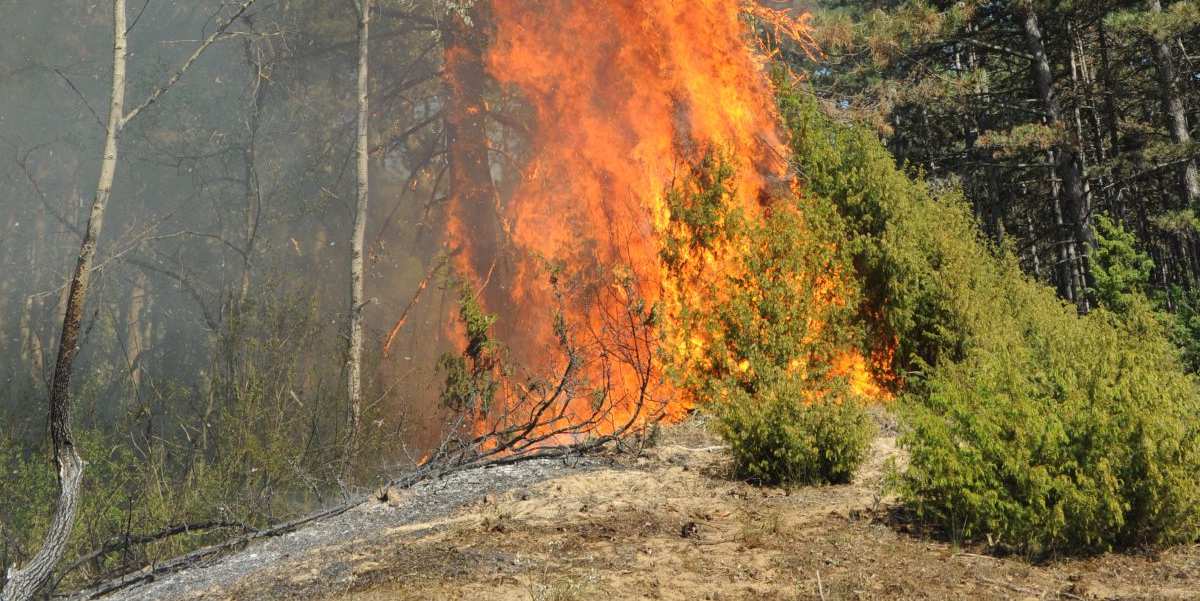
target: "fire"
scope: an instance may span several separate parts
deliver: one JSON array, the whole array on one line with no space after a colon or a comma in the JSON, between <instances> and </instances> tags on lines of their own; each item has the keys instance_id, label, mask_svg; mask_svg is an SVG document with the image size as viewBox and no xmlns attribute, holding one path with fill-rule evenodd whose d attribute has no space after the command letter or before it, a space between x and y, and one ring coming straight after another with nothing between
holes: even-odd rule
<instances>
[{"instance_id":1,"label":"fire","mask_svg":"<svg viewBox=\"0 0 1200 601\"><path fill-rule=\"evenodd\" d=\"M685 258L688 269L668 273L660 257L664 235L672 222L665 192L709 151L717 148L735 168L731 202L751 216L759 214L772 186L788 185L788 149L778 127L772 91L763 71L763 59L750 51L743 7L731 0L491 0L493 39L482 57L489 76L521 97L533 110L526 161L506 203L495 201L503 250L471 233L481 204L451 199L447 246L456 250L455 266L483 291L480 298L489 311L500 312L503 335L523 364L564 362L546 354L563 334L552 317L559 306L566 311L562 321L592 356L611 356L619 350L687 355L705 347L701 336L671 327L684 309L712 301L697 297L697 280L723 277L744 250L732 245ZM646 417L682 418L694 402L671 387L663 376L605 363L590 365L586 380L611 386L617 407L606 428L625 419L635 408L619 405L646 390L655 403ZM621 317L621 305L635 302L659 308L652 338L622 343L605 340ZM863 393L879 393L865 359L851 352L833 367ZM751 12L787 35L807 39L806 21L754 6ZM586 414L589 400L582 392L570 411ZM550 285L554 268L558 285ZM488 110L474 105L463 110Z\"/></svg>"}]
</instances>

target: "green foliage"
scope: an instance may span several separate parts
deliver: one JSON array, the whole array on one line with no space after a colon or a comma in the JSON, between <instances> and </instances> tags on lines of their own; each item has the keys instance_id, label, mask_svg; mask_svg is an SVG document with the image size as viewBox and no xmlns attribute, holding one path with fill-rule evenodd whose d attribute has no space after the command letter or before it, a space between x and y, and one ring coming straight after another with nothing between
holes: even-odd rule
<instances>
[{"instance_id":1,"label":"green foliage","mask_svg":"<svg viewBox=\"0 0 1200 601\"><path fill-rule=\"evenodd\" d=\"M731 181L734 174L733 167L716 154L707 153L693 175L693 189L675 188L669 191L666 197L666 204L670 213L675 235L666 237L661 255L664 262L669 268L679 268L689 250L710 249L720 241L731 239L740 235L744 225L738 208L727 200L732 192Z\"/></svg>"},{"instance_id":2,"label":"green foliage","mask_svg":"<svg viewBox=\"0 0 1200 601\"><path fill-rule=\"evenodd\" d=\"M820 223L818 207L807 207L806 221L795 207L781 203L760 223L748 229L749 252L741 269L721 280L711 294L724 300L695 324L712 342L706 349L706 368L702 373L710 381L735 386L751 394L795 373L823 385L830 380L829 366L851 346L857 334L851 325L856 298L854 288L837 275L850 270L845 254L826 238L830 225Z\"/></svg>"},{"instance_id":3,"label":"green foliage","mask_svg":"<svg viewBox=\"0 0 1200 601\"><path fill-rule=\"evenodd\" d=\"M16 558L32 556L34 540L26 534L33 531L42 531L48 523L48 516L43 503L56 492L56 481L44 454L35 457L24 450L23 446L5 435L0 435L0 479L5 483L0 489L0 565L9 566Z\"/></svg>"},{"instance_id":4,"label":"green foliage","mask_svg":"<svg viewBox=\"0 0 1200 601\"><path fill-rule=\"evenodd\" d=\"M438 359L437 368L445 374L445 383L440 397L443 405L456 411L481 411L485 413L489 410L499 386L496 371L500 363L500 345L491 338L491 329L497 319L496 315L486 313L479 304L476 292L469 286L463 285L460 292L459 315L465 330L467 345L461 354L445 353Z\"/></svg>"},{"instance_id":5,"label":"green foliage","mask_svg":"<svg viewBox=\"0 0 1200 601\"><path fill-rule=\"evenodd\" d=\"M994 158L1009 158L1018 157L1031 152L1048 152L1061 142L1061 131L1038 122L1018 125L1006 131L990 131L982 133L978 142L981 146L990 149Z\"/></svg>"},{"instance_id":6,"label":"green foliage","mask_svg":"<svg viewBox=\"0 0 1200 601\"><path fill-rule=\"evenodd\" d=\"M1146 293L1153 264L1150 257L1139 249L1137 237L1104 214L1095 217L1097 246L1092 255L1092 273L1095 284L1092 293L1102 305L1117 313L1125 313L1135 301Z\"/></svg>"},{"instance_id":7,"label":"green foliage","mask_svg":"<svg viewBox=\"0 0 1200 601\"><path fill-rule=\"evenodd\" d=\"M1171 339L1181 351L1181 358L1188 371L1194 374L1200 372L1200 291L1185 291L1173 286L1169 294L1158 300L1162 302L1171 299L1175 311L1165 320L1169 323Z\"/></svg>"},{"instance_id":8,"label":"green foliage","mask_svg":"<svg viewBox=\"0 0 1200 601\"><path fill-rule=\"evenodd\" d=\"M1173 350L1144 303L1139 303L1124 320L1102 310L1081 319L1061 317L1052 305L1042 308L1029 336L979 348L966 361L943 366L931 381L929 396L907 406L904 445L910 452L911 467L903 479L903 493L919 515L967 538L987 537L997 544L1034 554L1070 551L1099 551L1136 545L1164 545L1195 540L1200 528L1200 410L1194 385L1178 368Z\"/></svg>"},{"instance_id":9,"label":"green foliage","mask_svg":"<svg viewBox=\"0 0 1200 601\"><path fill-rule=\"evenodd\" d=\"M86 554L122 533L141 534L169 524L196 523L206 520L200 516L214 512L212 507L199 507L196 489L163 479L164 455L156 452L149 457L138 457L128 448L94 431L84 431L76 442L87 462L76 525L68 544L68 559ZM0 560L6 567L26 561L40 546L58 491L58 483L46 452L26 452L10 441L0 439L0 473L4 474L5 487L0 487ZM99 556L87 566L92 573L112 571L156 553L168 556L197 543L212 542L212 531L198 531L194 534L176 537L149 549L132 548L126 551Z\"/></svg>"},{"instance_id":10,"label":"green foliage","mask_svg":"<svg viewBox=\"0 0 1200 601\"><path fill-rule=\"evenodd\" d=\"M855 305L851 289L836 275L849 269L843 254L821 236L836 230L821 222L818 206L805 207L811 219L804 221L793 207L777 206L761 225L750 230L751 251L742 274L725 283L733 294L714 311L705 329L713 343L707 349L711 369L703 373L710 396L720 400L716 405L719 433L729 444L738 476L769 484L823 484L848 482L864 459L874 434L874 424L844 381L830 372L829 366L853 344L849 308Z\"/></svg>"},{"instance_id":11,"label":"green foliage","mask_svg":"<svg viewBox=\"0 0 1200 601\"><path fill-rule=\"evenodd\" d=\"M874 422L858 401L837 394L812 399L813 388L801 378L790 377L776 381L752 395L740 389L731 389L729 397L717 405L717 431L729 445L738 477L764 484L837 484L849 482L865 458L876 431Z\"/></svg>"},{"instance_id":12,"label":"green foliage","mask_svg":"<svg viewBox=\"0 0 1200 601\"><path fill-rule=\"evenodd\" d=\"M864 294L863 314L874 316L866 322L864 347L872 348L881 341L896 341L892 370L910 380L941 360L961 360L971 344L986 305L993 302L1019 272L1005 262L1000 269L979 269L998 264L988 247L980 242L977 228L960 197L951 191L936 199L924 185L912 180L896 168L892 158L873 134L859 127L836 123L824 114L814 100L801 91L788 89L781 81L780 111L792 133L791 145L806 194L832 203L841 214L845 229L840 243L850 254Z\"/></svg>"},{"instance_id":13,"label":"green foliage","mask_svg":"<svg viewBox=\"0 0 1200 601\"><path fill-rule=\"evenodd\" d=\"M1161 545L1198 539L1200 528L1200 406L1195 382L1185 373L1158 316L1135 290L1146 269L1144 260L1117 228L1107 230L1099 260L1111 276L1104 282L1124 311L1121 316L1101 309L1082 319L1047 288L1026 278L1005 248L993 249L983 242L961 196L952 192L939 194L900 172L874 136L854 126L833 122L805 92L783 89L780 108L791 129L797 166L811 195L832 199L845 218L855 267L863 284L865 314L882 316L868 334L898 340L893 367L906 380L901 404L905 427L902 443L910 453L910 467L901 477L901 495L917 514L956 536L993 542L1032 554L1094 551L1133 545Z\"/></svg>"},{"instance_id":14,"label":"green foliage","mask_svg":"<svg viewBox=\"0 0 1200 601\"><path fill-rule=\"evenodd\" d=\"M857 302L853 287L840 276L851 271L846 255L831 237L840 231L839 220L829 203L802 203L793 198L779 198L760 222L736 219L726 181L732 174L723 161L706 160L685 188L670 193L674 237L708 247L718 240L748 249L746 256L702 296L717 300L714 305L684 316L686 332L699 332L706 341L702 355L683 371L685 385L699 398L709 399L708 408L717 415L717 432L729 443L738 476L766 484L821 484L847 482L864 459L874 425L843 379L830 373L830 365L858 339L851 322ZM669 239L664 257L670 265L672 243Z\"/></svg>"},{"instance_id":15,"label":"green foliage","mask_svg":"<svg viewBox=\"0 0 1200 601\"><path fill-rule=\"evenodd\" d=\"M1200 21L1200 8L1192 2L1163 2L1165 10L1157 13L1143 10L1124 10L1111 13L1105 17L1105 24L1117 33L1125 34L1130 33L1151 37L1156 40L1167 40L1194 29Z\"/></svg>"}]
</instances>

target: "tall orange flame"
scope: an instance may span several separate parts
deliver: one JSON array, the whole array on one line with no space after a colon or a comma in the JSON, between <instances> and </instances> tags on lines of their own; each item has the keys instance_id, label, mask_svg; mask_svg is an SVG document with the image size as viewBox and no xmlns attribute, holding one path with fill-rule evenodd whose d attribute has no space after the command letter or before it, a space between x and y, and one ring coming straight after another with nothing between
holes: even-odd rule
<instances>
[{"instance_id":1,"label":"tall orange flame","mask_svg":"<svg viewBox=\"0 0 1200 601\"><path fill-rule=\"evenodd\" d=\"M503 234L512 265L503 282L488 281L504 297L502 319L521 341L523 360L536 362L553 345L555 296L540 261L561 261L575 271L596 274L594 286L613 288L612 302L628 301L628 292L618 290L620 281L633 280L632 290L647 303L662 306L666 329L689 299L690 277L720 277L722 267L741 251L733 247L691 258L695 274L667 273L660 259L662 239L671 218L664 192L709 150L718 149L736 168L732 202L750 215L758 214L771 185L787 183L787 147L780 135L773 96L761 61L749 49L741 7L733 0L491 0L494 37L485 60L490 76L522 97L534 110L529 159L518 185L501 210ZM452 203L450 246L462 249L456 264L479 284L493 277L466 229L468 207ZM577 329L599 332L607 309L603 303L575 309L565 318ZM666 417L677 418L690 408L692 401L656 382ZM806 36L805 21L757 8L754 12L792 36ZM868 391L872 385L863 358L849 355L838 368L850 374L854 385ZM704 344L685 333L665 333L668 353L689 352L689 346ZM637 387L637 379L628 373L615 378L616 386Z\"/></svg>"}]
</instances>

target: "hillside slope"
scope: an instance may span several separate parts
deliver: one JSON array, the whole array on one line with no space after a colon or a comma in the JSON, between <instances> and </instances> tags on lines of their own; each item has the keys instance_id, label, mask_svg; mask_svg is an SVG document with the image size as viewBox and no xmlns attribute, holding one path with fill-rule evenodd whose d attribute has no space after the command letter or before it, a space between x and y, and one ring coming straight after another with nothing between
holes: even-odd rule
<instances>
[{"instance_id":1,"label":"hillside slope","mask_svg":"<svg viewBox=\"0 0 1200 601\"><path fill-rule=\"evenodd\" d=\"M758 488L726 479L724 451L695 423L668 430L658 445L639 456L621 455L573 464L542 462L465 473L403 491L390 491L386 501L373 502L337 518L245 550L220 561L106 597L110 599L319 599L327 601L487 598L491 600L660 599L1200 599L1200 547L1182 548L1157 557L1116 555L1035 566L1014 558L997 559L910 533L901 513L881 497L887 462L901 459L891 433L875 441L871 459L852 485L791 490Z\"/></svg>"}]
</instances>

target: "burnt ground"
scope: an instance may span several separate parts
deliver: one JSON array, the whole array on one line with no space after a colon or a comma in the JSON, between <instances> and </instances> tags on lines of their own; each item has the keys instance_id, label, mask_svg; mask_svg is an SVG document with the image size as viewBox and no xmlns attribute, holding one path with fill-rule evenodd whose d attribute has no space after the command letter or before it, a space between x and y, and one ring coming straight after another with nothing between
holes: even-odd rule
<instances>
[{"instance_id":1,"label":"burnt ground","mask_svg":"<svg viewBox=\"0 0 1200 601\"><path fill-rule=\"evenodd\" d=\"M728 479L725 453L698 424L672 428L658 445L639 457L617 456L570 464L555 460L465 472L402 491L294 533L255 545L213 563L109 596L104 599L234 599L350 601L487 599L542 601L664 599L677 600L914 599L1200 599L1200 546L1178 548L1158 555L1117 554L1033 564L1018 558L996 558L974 549L909 533L882 490L887 462L902 460L891 434L875 441L872 458L851 485L798 489L758 488Z\"/></svg>"}]
</instances>

